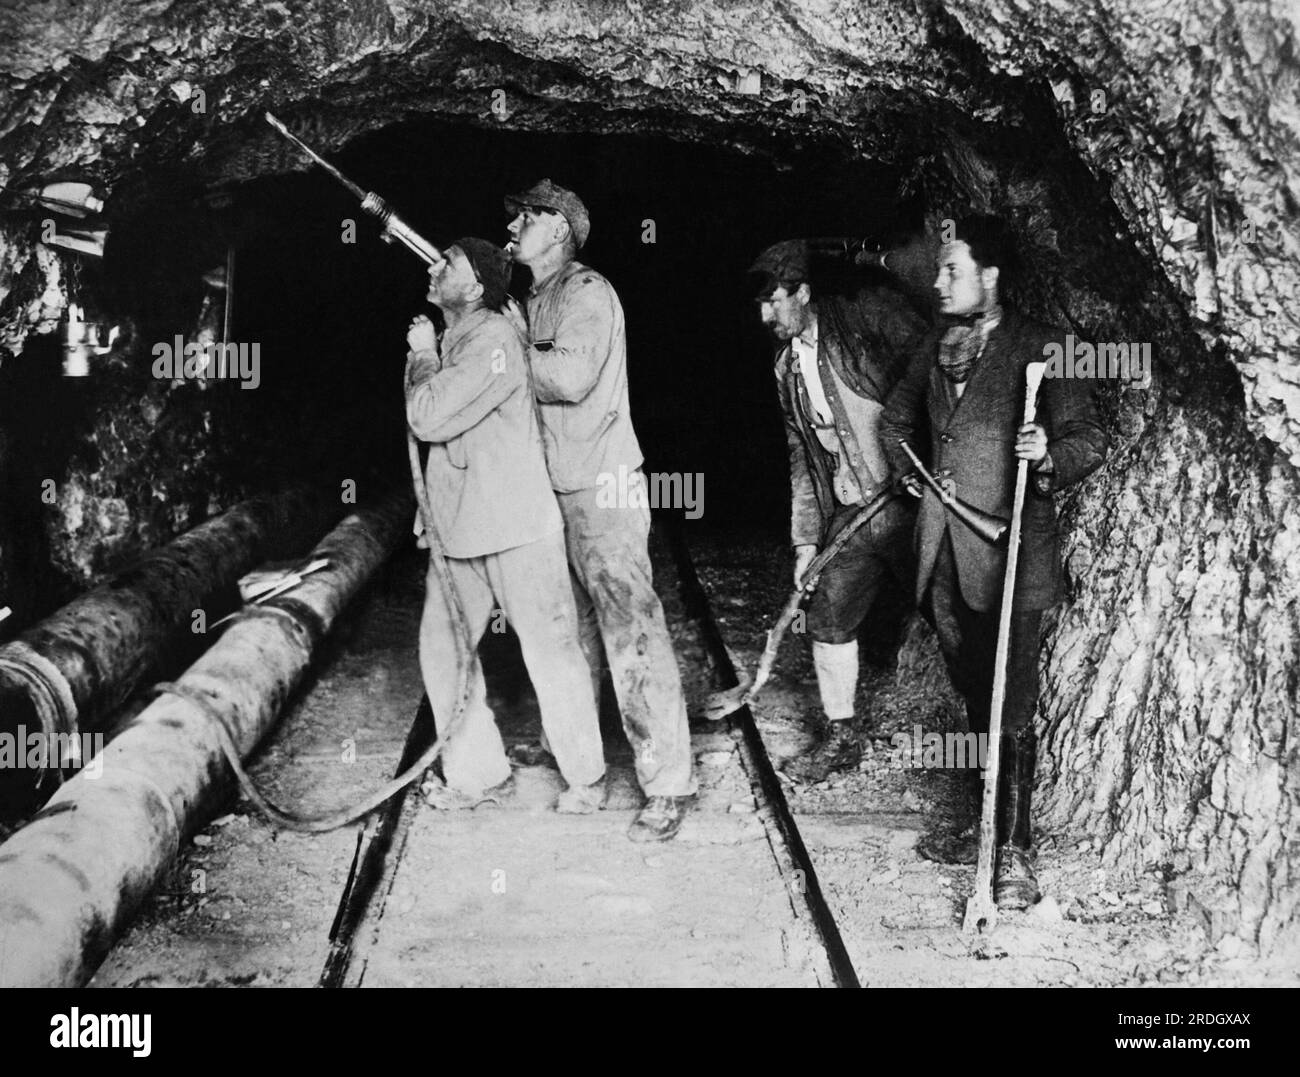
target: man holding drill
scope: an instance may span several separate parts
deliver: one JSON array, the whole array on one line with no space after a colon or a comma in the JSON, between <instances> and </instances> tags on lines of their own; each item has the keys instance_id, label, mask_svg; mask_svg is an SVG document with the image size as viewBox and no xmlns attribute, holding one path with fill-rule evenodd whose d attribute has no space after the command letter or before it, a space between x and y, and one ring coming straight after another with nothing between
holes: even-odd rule
<instances>
[{"instance_id":1,"label":"man holding drill","mask_svg":"<svg viewBox=\"0 0 1300 1077\"><path fill-rule=\"evenodd\" d=\"M654 590L647 542L651 520L640 449L629 411L624 317L618 296L605 277L575 259L591 228L587 208L574 193L544 178L530 189L506 199L511 257L531 270L532 284L527 296L528 352L551 480L559 503L585 652L598 686L602 642L645 803L628 832L633 841L663 841L675 836L696 789L687 716L679 672L660 602ZM603 476L619 475L621 467L629 474L627 506L602 506L598 498Z\"/></svg>"},{"instance_id":2,"label":"man holding drill","mask_svg":"<svg viewBox=\"0 0 1300 1077\"><path fill-rule=\"evenodd\" d=\"M427 316L413 319L407 338L410 349L405 377L407 422L415 437L430 444L424 479L432 522L445 548L449 571L459 593L473 644L482 638L494 606L499 606L516 632L540 706L543 727L567 788L560 796L556 810L584 815L603 806L605 766L597 712L568 579L561 517L548 477L521 336L500 310L506 297L510 262L504 250L485 240L466 237L448 248L442 261L430 265L428 299L442 311L446 326L440 340ZM489 798L510 778L511 768L487 700L481 665L472 663L470 692L462 726L446 745L442 757L443 782L432 781L424 789L431 804L442 809L469 808ZM431 563L420 631L420 664L439 735L444 737L455 706L458 625L442 594Z\"/></svg>"}]
</instances>

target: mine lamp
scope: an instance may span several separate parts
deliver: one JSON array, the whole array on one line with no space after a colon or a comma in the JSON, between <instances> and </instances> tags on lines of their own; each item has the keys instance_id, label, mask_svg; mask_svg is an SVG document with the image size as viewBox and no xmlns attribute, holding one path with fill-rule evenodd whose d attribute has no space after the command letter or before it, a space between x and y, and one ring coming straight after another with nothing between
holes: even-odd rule
<instances>
[{"instance_id":1,"label":"mine lamp","mask_svg":"<svg viewBox=\"0 0 1300 1077\"><path fill-rule=\"evenodd\" d=\"M103 355L111 351L119 333L119 326L106 327L100 322L85 320L83 308L79 304L69 303L63 324L63 374L67 377L84 377L90 375L90 357ZM101 340L107 327L107 340Z\"/></svg>"}]
</instances>

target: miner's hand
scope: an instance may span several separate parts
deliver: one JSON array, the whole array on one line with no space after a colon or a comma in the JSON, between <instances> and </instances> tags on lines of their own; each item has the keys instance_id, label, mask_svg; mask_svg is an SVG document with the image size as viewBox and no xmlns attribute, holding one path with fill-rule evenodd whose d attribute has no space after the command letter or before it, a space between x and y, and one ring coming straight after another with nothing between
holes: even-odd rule
<instances>
[{"instance_id":1,"label":"miner's hand","mask_svg":"<svg viewBox=\"0 0 1300 1077\"><path fill-rule=\"evenodd\" d=\"M412 321L408 330L407 337L408 345L411 351L416 352L427 350L435 350L437 345L436 331L430 319L423 315L418 315Z\"/></svg>"},{"instance_id":2,"label":"miner's hand","mask_svg":"<svg viewBox=\"0 0 1300 1077\"><path fill-rule=\"evenodd\" d=\"M1020 459L1036 464L1043 460L1048 451L1047 434L1043 426L1033 423L1022 425L1018 432L1015 447L1015 455Z\"/></svg>"},{"instance_id":3,"label":"miner's hand","mask_svg":"<svg viewBox=\"0 0 1300 1077\"><path fill-rule=\"evenodd\" d=\"M800 545L795 547L794 584L796 589L801 588L808 568L818 553L818 547L814 545Z\"/></svg>"},{"instance_id":4,"label":"miner's hand","mask_svg":"<svg viewBox=\"0 0 1300 1077\"><path fill-rule=\"evenodd\" d=\"M915 498L921 498L923 495L923 488L922 481L916 473L910 473L902 478L902 485L906 492Z\"/></svg>"}]
</instances>

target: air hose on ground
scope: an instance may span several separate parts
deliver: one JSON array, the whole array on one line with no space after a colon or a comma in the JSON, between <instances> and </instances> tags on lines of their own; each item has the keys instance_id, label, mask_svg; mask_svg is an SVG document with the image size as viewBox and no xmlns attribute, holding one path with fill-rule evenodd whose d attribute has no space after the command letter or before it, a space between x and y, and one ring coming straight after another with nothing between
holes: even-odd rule
<instances>
[{"instance_id":1,"label":"air hose on ground","mask_svg":"<svg viewBox=\"0 0 1300 1077\"><path fill-rule=\"evenodd\" d=\"M308 815L294 812L273 804L257 788L243 767L239 751L226 727L224 718L209 698L186 686L172 682L160 682L150 689L155 694L170 694L189 701L211 720L223 753L235 776L243 794L263 816L282 829L310 833L325 833L356 822L417 780L439 757L448 741L458 733L467 708L472 664L476 659L475 641L471 640L462 602L447 564L445 549L434 525L419 457L418 441L407 429L408 457L432 567L457 629L457 660L455 705L444 735L438 737L408 769L353 805L325 813Z\"/></svg>"}]
</instances>

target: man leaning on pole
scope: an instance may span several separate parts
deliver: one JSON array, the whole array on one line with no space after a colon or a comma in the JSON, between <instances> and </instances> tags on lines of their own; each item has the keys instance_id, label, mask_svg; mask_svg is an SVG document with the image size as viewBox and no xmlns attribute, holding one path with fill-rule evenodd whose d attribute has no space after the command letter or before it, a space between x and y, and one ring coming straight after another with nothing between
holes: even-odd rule
<instances>
[{"instance_id":1,"label":"man leaning on pole","mask_svg":"<svg viewBox=\"0 0 1300 1077\"><path fill-rule=\"evenodd\" d=\"M1029 475L1010 623L996 809L995 901L1000 908L1024 909L1039 899L1032 863L1031 798L1035 772L1039 634L1042 614L1062 599L1063 577L1053 495L1085 478L1102 463L1108 446L1088 382L1062 379L1043 380L1035 422L1023 424L1027 365L1043 360L1046 346L1062 338L1061 332L1024 316L1002 303L1015 251L1005 224L994 217L972 216L956 222L952 239L941 246L935 288L944 325L936 354L914 364L888 398L882 426L896 468L920 502L916 534L917 600L934 625L952 684L963 697L972 733L988 734L1007 549L982 537L952 514L930 487L923 487L899 441L906 441L919 456L929 455L935 479L958 500L992 517L1011 518L1018 460L1028 462ZM924 847L931 859L974 863L978 845L973 839ZM917 444L928 418L929 446Z\"/></svg>"}]
</instances>

